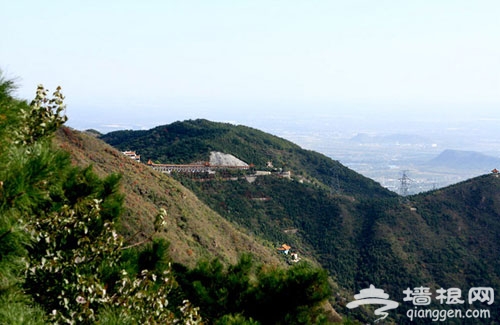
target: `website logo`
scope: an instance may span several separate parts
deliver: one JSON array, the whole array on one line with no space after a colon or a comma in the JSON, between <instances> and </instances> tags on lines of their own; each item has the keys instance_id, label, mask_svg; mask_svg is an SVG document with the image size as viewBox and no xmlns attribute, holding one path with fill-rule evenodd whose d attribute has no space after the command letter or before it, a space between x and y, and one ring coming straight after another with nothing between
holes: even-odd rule
<instances>
[{"instance_id":1,"label":"website logo","mask_svg":"<svg viewBox=\"0 0 500 325\"><path fill-rule=\"evenodd\" d=\"M494 303L495 293L493 288L489 287L476 287L470 288L467 295L463 297L461 288L450 288L446 289L442 288L433 291L430 287L419 286L412 289L408 288L401 292L405 295L403 301L412 303L414 307L407 310L406 315L411 322L417 319L426 319L432 321L446 321L452 319L491 319L491 313L489 309L481 309L476 305L491 305ZM345 306L350 309L356 308L362 305L383 305L374 311L374 315L380 316L375 322L385 319L389 314L387 311L395 309L399 306L398 302L389 299L389 295L382 290L370 285L369 289L362 289L359 294L354 295L355 300ZM451 307L459 305L464 305L467 300L469 308L457 308L453 309L437 308L429 308L433 297L439 305L447 305Z\"/></svg>"},{"instance_id":2,"label":"website logo","mask_svg":"<svg viewBox=\"0 0 500 325\"><path fill-rule=\"evenodd\" d=\"M375 288L375 286L371 285L369 289L360 290L360 293L353 296L356 300L351 302L346 305L349 309L357 308L361 305L384 305L384 306L375 310L374 313L377 316L383 316L374 321L377 322L386 318L388 315L387 311L397 308L399 305L399 303L391 300L388 300L389 296L388 294L384 293L384 290Z\"/></svg>"}]
</instances>

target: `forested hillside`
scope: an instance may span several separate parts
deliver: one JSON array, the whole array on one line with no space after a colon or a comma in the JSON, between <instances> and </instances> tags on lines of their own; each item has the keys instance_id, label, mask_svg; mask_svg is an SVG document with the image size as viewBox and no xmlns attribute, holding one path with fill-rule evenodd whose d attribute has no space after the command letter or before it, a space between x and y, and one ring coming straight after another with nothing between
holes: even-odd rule
<instances>
[{"instance_id":1,"label":"forested hillside","mask_svg":"<svg viewBox=\"0 0 500 325\"><path fill-rule=\"evenodd\" d=\"M499 287L500 273L497 258L500 248L500 225L497 221L500 215L499 180L495 175L488 175L446 188L414 196L401 197L384 189L378 184L354 172L321 154L301 149L285 140L242 126L195 120L175 123L145 131L129 131L113 132L101 138L121 149L137 150L146 160L150 158L165 163L204 161L211 150L232 154L248 163L254 163L254 168L245 172L228 172L232 177L177 173L172 174L208 205L227 219L243 226L250 232L276 243L287 242L302 255L317 259L327 269L340 286L353 294L373 283L381 287L393 297L403 298L403 290L426 285L434 290L443 287L460 287L465 291L474 286ZM407 304L402 306L395 318L397 322L404 322L406 309L414 307ZM289 170L292 178L282 177L272 170ZM338 297L337 308L341 307L351 297ZM270 171L270 175L253 177L258 170ZM499 315L497 307L491 306L491 312ZM272 160L272 168L265 164ZM353 313L345 309L340 309L346 313Z\"/></svg>"},{"instance_id":2,"label":"forested hillside","mask_svg":"<svg viewBox=\"0 0 500 325\"><path fill-rule=\"evenodd\" d=\"M103 135L102 139L121 139L118 148L137 150L144 158L163 163L205 161L212 150L230 154L252 165L248 170L221 169L213 173L174 173L165 175L130 159L92 135L65 128L64 98L59 87L51 96L40 86L32 103L11 97L14 83L1 79L0 88L0 323L14 324L77 323L123 324L176 322L187 324L324 324L338 319L328 300L342 313L365 322L374 320L370 309L350 310L344 307L356 293L372 284L382 288L403 305L389 317L398 324L408 322L405 312L414 306L402 303L404 289L425 286L435 291L440 288L461 288L464 296L469 288L500 287L500 193L499 174L489 174L438 190L402 198L321 154L305 150L287 141L250 128L201 120L180 122L146 131L126 131ZM487 305L493 319L500 314L497 304ZM280 254L279 247L291 251L294 257ZM482 308L467 303L456 308ZM434 299L432 308L443 309ZM491 321L478 319L476 323Z\"/></svg>"},{"instance_id":3,"label":"forested hillside","mask_svg":"<svg viewBox=\"0 0 500 325\"><path fill-rule=\"evenodd\" d=\"M185 265L194 266L197 260L217 257L224 263L236 263L242 253L252 253L261 261L267 264L276 265L282 263L269 243L257 240L236 227L209 208L192 193L172 178L157 172L145 165L136 162L128 158L120 152L91 135L68 128L63 126L56 134L54 141L58 147L70 153L73 163L82 166L92 166L94 172L103 177L111 173L118 173L122 175L120 183L124 198L124 209L118 225L122 234L131 239L131 244L143 241L153 230L154 220L158 209L163 208L168 212L167 225L160 235L170 242L169 253L174 261Z\"/></svg>"},{"instance_id":4,"label":"forested hillside","mask_svg":"<svg viewBox=\"0 0 500 325\"><path fill-rule=\"evenodd\" d=\"M0 77L0 324L44 324L49 323L98 324L297 324L326 323L334 319L335 313L327 301L332 292L327 273L311 263L305 262L295 266L287 266L278 258L274 248L243 233L202 204L187 190L173 180L132 161L96 139L64 127L64 98L59 87L50 97L48 90L39 85L34 100L30 103L12 97L13 83ZM282 304L278 313L265 313L284 297L289 297L293 291L293 298Z\"/></svg>"},{"instance_id":5,"label":"forested hillside","mask_svg":"<svg viewBox=\"0 0 500 325\"><path fill-rule=\"evenodd\" d=\"M246 126L212 122L202 119L179 122L157 127L147 131L119 131L111 132L101 136L102 140L121 150L135 150L139 152L144 162L151 160L162 163L190 163L198 161L207 161L211 151L217 151L233 155L258 169L266 169L270 162L275 169L290 170L295 175L304 179L326 187L332 191L337 191L348 195L376 197L390 197L395 195L375 182L347 168L338 162L316 152L302 149L297 145L289 141Z\"/></svg>"}]
</instances>

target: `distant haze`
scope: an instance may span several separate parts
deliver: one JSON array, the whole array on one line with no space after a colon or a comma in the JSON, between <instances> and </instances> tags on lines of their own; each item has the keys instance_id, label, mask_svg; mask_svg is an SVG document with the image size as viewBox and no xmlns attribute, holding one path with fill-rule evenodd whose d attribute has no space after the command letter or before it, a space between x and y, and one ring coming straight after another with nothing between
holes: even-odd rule
<instances>
[{"instance_id":1,"label":"distant haze","mask_svg":"<svg viewBox=\"0 0 500 325\"><path fill-rule=\"evenodd\" d=\"M500 2L493 0L398 1L394 0L312 1L233 1L227 0L205 1L95 1L78 2L57 0L51 1L18 0L4 2L1 7L0 18L4 32L0 49L0 67L8 76L19 77L19 96L28 99L33 98L37 83L42 83L51 90L60 84L67 97L70 124L80 128L94 128L103 131L120 128L147 128L179 120L200 117L218 121L231 120L250 125L268 115L285 115L292 111L294 115L315 116L327 111L342 115L361 114L371 121L373 117L398 120L413 119L415 110L431 117L440 114L453 118L470 112L487 117L500 105L500 45L498 41Z\"/></svg>"},{"instance_id":2,"label":"distant haze","mask_svg":"<svg viewBox=\"0 0 500 325\"><path fill-rule=\"evenodd\" d=\"M396 0L308 1L289 0L265 1L200 0L186 1L168 1L90 0L86 2L17 0L2 3L0 10L3 34L0 49L0 68L6 78L17 78L18 97L30 100L34 97L36 86L41 83L52 91L60 84L66 97L68 124L78 129L96 129L102 132L124 129L146 129L180 120L201 118L250 126L289 139L306 148L320 151L373 177L359 152L367 153L385 166L405 168L409 156L419 155L420 160L434 157L444 149L471 150L500 157L500 137L500 0L484 0L400 1ZM347 140L360 133L375 136L403 134L428 138L432 147L376 146L357 148Z\"/></svg>"}]
</instances>

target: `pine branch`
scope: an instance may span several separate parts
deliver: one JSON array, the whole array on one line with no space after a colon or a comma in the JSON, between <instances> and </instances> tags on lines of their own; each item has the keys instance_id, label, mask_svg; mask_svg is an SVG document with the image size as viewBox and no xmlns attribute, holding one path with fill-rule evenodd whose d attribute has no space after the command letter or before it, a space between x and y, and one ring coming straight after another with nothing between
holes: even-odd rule
<instances>
[{"instance_id":1,"label":"pine branch","mask_svg":"<svg viewBox=\"0 0 500 325\"><path fill-rule=\"evenodd\" d=\"M134 244L133 244L120 248L120 250L124 250L139 246L149 241L152 241L152 236L149 237L141 241Z\"/></svg>"}]
</instances>

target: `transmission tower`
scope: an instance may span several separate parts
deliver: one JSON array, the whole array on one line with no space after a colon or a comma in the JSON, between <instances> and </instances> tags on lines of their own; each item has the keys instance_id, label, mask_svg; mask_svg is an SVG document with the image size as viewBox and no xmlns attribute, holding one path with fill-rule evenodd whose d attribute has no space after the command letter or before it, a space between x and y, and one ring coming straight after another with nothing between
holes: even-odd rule
<instances>
[{"instance_id":1,"label":"transmission tower","mask_svg":"<svg viewBox=\"0 0 500 325\"><path fill-rule=\"evenodd\" d=\"M410 183L412 180L408 177L407 172L408 174L408 170L404 170L402 173L402 177L399 179L400 183L400 195L404 197L408 195L408 191Z\"/></svg>"}]
</instances>

